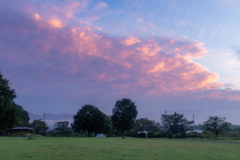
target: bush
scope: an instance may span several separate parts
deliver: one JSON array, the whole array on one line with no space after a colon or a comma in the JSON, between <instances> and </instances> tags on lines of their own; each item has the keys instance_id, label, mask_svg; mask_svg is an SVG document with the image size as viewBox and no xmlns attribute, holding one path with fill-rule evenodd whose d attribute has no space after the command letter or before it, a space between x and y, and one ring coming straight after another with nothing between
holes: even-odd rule
<instances>
[{"instance_id":1,"label":"bush","mask_svg":"<svg viewBox=\"0 0 240 160\"><path fill-rule=\"evenodd\" d=\"M7 130L0 130L0 136L7 136L8 135L6 131Z\"/></svg>"},{"instance_id":2,"label":"bush","mask_svg":"<svg viewBox=\"0 0 240 160\"><path fill-rule=\"evenodd\" d=\"M167 137L166 133L162 131L161 131L156 134L156 138L163 138Z\"/></svg>"}]
</instances>

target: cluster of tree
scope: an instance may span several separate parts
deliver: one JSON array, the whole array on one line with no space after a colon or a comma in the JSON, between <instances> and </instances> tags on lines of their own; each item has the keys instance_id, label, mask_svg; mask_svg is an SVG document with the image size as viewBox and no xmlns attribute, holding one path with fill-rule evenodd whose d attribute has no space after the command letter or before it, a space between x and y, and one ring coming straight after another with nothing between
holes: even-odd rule
<instances>
[{"instance_id":1,"label":"cluster of tree","mask_svg":"<svg viewBox=\"0 0 240 160\"><path fill-rule=\"evenodd\" d=\"M54 129L53 128L53 133L57 136L62 136L60 137L68 135L72 132L72 130L69 126L69 122L67 121L61 121L59 122L55 122Z\"/></svg>"},{"instance_id":2,"label":"cluster of tree","mask_svg":"<svg viewBox=\"0 0 240 160\"><path fill-rule=\"evenodd\" d=\"M0 130L4 130L7 128L11 128L15 126L28 126L29 124L29 117L28 112L23 109L22 106L18 105L14 102L14 99L17 97L14 89L11 89L9 80L5 78L3 78L3 76L0 71Z\"/></svg>"},{"instance_id":3,"label":"cluster of tree","mask_svg":"<svg viewBox=\"0 0 240 160\"><path fill-rule=\"evenodd\" d=\"M35 129L35 133L37 134L53 136L69 136L73 132L77 132L81 134L87 134L88 138L92 134L96 135L99 133L104 133L108 134L112 133L116 135L121 134L123 139L125 131L128 131L134 127L135 122L137 115L137 109L135 103L128 99L125 98L117 101L114 107L112 116L108 116L102 112L96 107L92 105L88 104L81 107L81 108L73 118L74 120L72 124L70 129L68 121L56 122L53 130L47 132L48 127L46 123L40 119L39 120L35 120L29 125ZM138 124L140 123L135 123Z\"/></svg>"},{"instance_id":4,"label":"cluster of tree","mask_svg":"<svg viewBox=\"0 0 240 160\"><path fill-rule=\"evenodd\" d=\"M183 114L179 114L175 112L175 113L171 115L164 114L163 113L161 117L162 129L166 131L167 138L169 134L174 135L184 134L187 130L189 130L191 126L194 122L195 121L190 121L185 118Z\"/></svg>"},{"instance_id":5,"label":"cluster of tree","mask_svg":"<svg viewBox=\"0 0 240 160\"><path fill-rule=\"evenodd\" d=\"M35 133L38 134L46 136L58 136L62 137L63 136L67 136L71 134L72 130L69 126L69 122L67 121L65 121L55 122L54 127L52 130L48 130L49 128L46 123L47 122L45 122L40 119L38 120L34 120L31 124L30 126L33 128Z\"/></svg>"},{"instance_id":6,"label":"cluster of tree","mask_svg":"<svg viewBox=\"0 0 240 160\"><path fill-rule=\"evenodd\" d=\"M118 101L117 101L113 110L113 114L111 117L106 115L102 112L96 107L92 105L86 105L81 108L74 117L74 122L71 124L72 128L68 127L69 123L67 121L55 123L54 129L51 131L55 134L62 136L74 130L74 131L83 133L87 132L89 138L90 133L97 133L101 132L105 133L111 130L115 132L121 132L124 139L124 132L132 128L138 113L136 107L135 103L128 99L123 99ZM26 126L31 127L35 129L36 134L40 134L44 135L48 129L48 127L46 123L40 119L35 120L31 123L29 123L30 118L29 117L28 112L23 109L22 106L15 104L14 99L17 97L14 89L11 89L9 80L3 77L0 71L0 130L6 130L7 128L11 128L17 126Z\"/></svg>"},{"instance_id":7,"label":"cluster of tree","mask_svg":"<svg viewBox=\"0 0 240 160\"><path fill-rule=\"evenodd\" d=\"M192 125L195 121L190 121L185 118L183 114L175 113L171 115L163 114L161 116L161 123L158 123L152 120L145 118L136 119L138 113L137 108L134 102L126 98L121 99L123 100L118 100L115 105L112 111L112 115L108 116L102 112L96 107L92 105L88 104L83 106L82 107L73 118L74 120L69 128L69 121L56 122L53 130L49 131L50 135L61 136L65 136L70 134L73 132L77 132L81 134L87 134L88 138L92 134L104 133L108 133L115 134L116 136L120 133L123 139L126 132L126 130L128 135L136 135L138 131L147 131L151 133L158 133L163 132L167 135L175 135L184 134L188 130L190 130ZM46 135L47 130L49 129L46 123L40 119L35 120L31 123L29 123L30 118L29 117L28 112L23 109L22 106L15 104L14 100L16 97L15 90L11 89L9 80L4 78L0 71L0 131L7 128L11 128L15 126L27 126L31 127L35 129L36 134ZM231 125L231 123L225 121L226 117L212 117L210 116L208 120L204 122L201 128L214 133L216 137L220 134L229 129Z\"/></svg>"},{"instance_id":8,"label":"cluster of tree","mask_svg":"<svg viewBox=\"0 0 240 160\"><path fill-rule=\"evenodd\" d=\"M204 124L197 126L199 127L193 127L193 125L194 121L189 121L185 118L184 117L184 116L185 115L176 113L171 115L163 114L161 117L162 127L166 132L167 136L169 134L177 135L180 133L184 133L188 130L195 128L204 130L214 134L216 138L219 134L220 134L225 132L229 130L231 125L231 123L224 121L227 119L224 117L214 116L210 116L207 120L202 123Z\"/></svg>"},{"instance_id":9,"label":"cluster of tree","mask_svg":"<svg viewBox=\"0 0 240 160\"><path fill-rule=\"evenodd\" d=\"M92 105L88 104L83 106L77 113L74 117L74 122L72 123L72 127L75 132L78 132L83 133L87 132L88 136L88 138L91 133L97 134L98 133L102 133L113 132L117 135L120 131L123 139L125 131L131 129L133 126L138 113L137 108L134 102L133 102L129 99L123 98L125 99L119 100L117 101L113 109L112 116L108 116L102 112L96 107Z\"/></svg>"}]
</instances>

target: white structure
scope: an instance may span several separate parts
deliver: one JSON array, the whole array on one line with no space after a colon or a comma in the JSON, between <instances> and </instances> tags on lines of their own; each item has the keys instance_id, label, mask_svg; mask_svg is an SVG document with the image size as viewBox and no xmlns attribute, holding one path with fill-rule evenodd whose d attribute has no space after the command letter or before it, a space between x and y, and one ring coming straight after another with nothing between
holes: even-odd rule
<instances>
[{"instance_id":1,"label":"white structure","mask_svg":"<svg viewBox=\"0 0 240 160\"><path fill-rule=\"evenodd\" d=\"M107 137L103 134L101 133L99 134L95 137L101 138L105 138Z\"/></svg>"},{"instance_id":2,"label":"white structure","mask_svg":"<svg viewBox=\"0 0 240 160\"><path fill-rule=\"evenodd\" d=\"M186 131L186 133L202 133L204 131L198 130L195 130L191 131Z\"/></svg>"},{"instance_id":3,"label":"white structure","mask_svg":"<svg viewBox=\"0 0 240 160\"><path fill-rule=\"evenodd\" d=\"M146 138L148 138L148 131L140 131L136 133L139 133L137 134L144 133L146 134Z\"/></svg>"}]
</instances>

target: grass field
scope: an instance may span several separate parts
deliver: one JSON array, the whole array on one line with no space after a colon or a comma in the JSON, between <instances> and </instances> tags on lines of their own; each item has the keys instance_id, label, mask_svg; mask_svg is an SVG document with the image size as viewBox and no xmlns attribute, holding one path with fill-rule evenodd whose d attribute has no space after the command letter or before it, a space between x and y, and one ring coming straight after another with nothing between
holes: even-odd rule
<instances>
[{"instance_id":1,"label":"grass field","mask_svg":"<svg viewBox=\"0 0 240 160\"><path fill-rule=\"evenodd\" d=\"M137 160L187 160L206 160L210 159L221 160L234 160L240 159L240 144L213 143L200 140L168 139L151 139L129 138L124 139L118 138L68 138L38 137L35 139L28 139L25 137L0 137L0 160L83 160L87 159L98 160Z\"/></svg>"}]
</instances>

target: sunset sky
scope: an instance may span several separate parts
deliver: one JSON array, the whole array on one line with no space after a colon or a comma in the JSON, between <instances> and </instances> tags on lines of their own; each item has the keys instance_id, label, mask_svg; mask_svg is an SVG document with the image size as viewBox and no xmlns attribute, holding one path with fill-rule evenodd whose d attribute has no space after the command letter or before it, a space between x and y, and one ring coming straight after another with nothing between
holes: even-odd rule
<instances>
[{"instance_id":1,"label":"sunset sky","mask_svg":"<svg viewBox=\"0 0 240 160\"><path fill-rule=\"evenodd\" d=\"M184 114L190 121L195 116L196 124L201 123L211 116L225 116L229 122L240 125L240 17L240 0L134 0L124 0L118 1L110 0L1 0L0 7L0 70L4 77L10 80L18 97L14 100L30 113L35 114L51 113L56 114L75 114L84 104L93 104L109 116L116 101L123 98L129 98L137 104L138 118L147 118L158 121L166 109L170 115L176 112Z\"/></svg>"}]
</instances>

